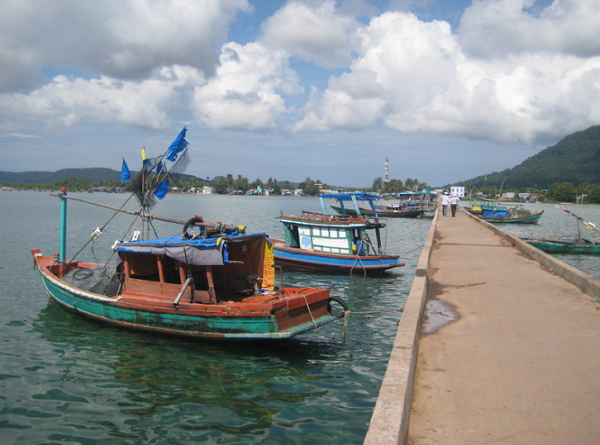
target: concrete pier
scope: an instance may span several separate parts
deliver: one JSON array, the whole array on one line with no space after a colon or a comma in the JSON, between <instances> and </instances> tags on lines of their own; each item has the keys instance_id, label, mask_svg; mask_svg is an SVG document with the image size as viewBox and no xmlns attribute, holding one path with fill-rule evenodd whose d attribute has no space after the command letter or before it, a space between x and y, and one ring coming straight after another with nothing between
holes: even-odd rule
<instances>
[{"instance_id":1,"label":"concrete pier","mask_svg":"<svg viewBox=\"0 0 600 445\"><path fill-rule=\"evenodd\" d=\"M459 210L456 217L435 217L400 324L386 373L365 441L366 445L401 444L419 445L520 444L600 444L600 282L543 253L492 225Z\"/></svg>"}]
</instances>

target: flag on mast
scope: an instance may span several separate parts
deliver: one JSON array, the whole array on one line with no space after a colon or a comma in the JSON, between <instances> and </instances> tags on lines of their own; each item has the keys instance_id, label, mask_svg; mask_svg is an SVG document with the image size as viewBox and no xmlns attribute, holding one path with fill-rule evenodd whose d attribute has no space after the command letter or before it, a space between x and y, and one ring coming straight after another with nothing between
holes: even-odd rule
<instances>
[{"instance_id":1,"label":"flag on mast","mask_svg":"<svg viewBox=\"0 0 600 445\"><path fill-rule=\"evenodd\" d=\"M124 158L123 158L122 162L121 177L121 183L123 183L130 179L131 179L131 174L129 169Z\"/></svg>"},{"instance_id":2,"label":"flag on mast","mask_svg":"<svg viewBox=\"0 0 600 445\"><path fill-rule=\"evenodd\" d=\"M154 195L159 199L163 199L164 197L168 193L170 186L169 187L169 183L165 178L157 187L154 192Z\"/></svg>"},{"instance_id":3,"label":"flag on mast","mask_svg":"<svg viewBox=\"0 0 600 445\"><path fill-rule=\"evenodd\" d=\"M189 145L185 138L187 130L186 127L184 127L168 149L166 157L169 161L173 162L177 159L177 155L182 151Z\"/></svg>"}]
</instances>

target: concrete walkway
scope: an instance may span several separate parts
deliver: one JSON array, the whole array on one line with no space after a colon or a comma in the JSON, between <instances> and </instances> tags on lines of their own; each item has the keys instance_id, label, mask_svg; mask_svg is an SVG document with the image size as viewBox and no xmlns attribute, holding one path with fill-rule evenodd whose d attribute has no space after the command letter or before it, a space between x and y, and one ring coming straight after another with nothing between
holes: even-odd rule
<instances>
[{"instance_id":1,"label":"concrete walkway","mask_svg":"<svg viewBox=\"0 0 600 445\"><path fill-rule=\"evenodd\" d=\"M398 405L411 402L407 436L400 430L397 443L416 445L522 444L527 445L600 444L600 305L598 301L514 247L517 243L497 234L486 224L475 219L460 209L456 218L438 216L427 271L427 308L417 348L413 351L416 356L416 373L413 393L410 382L397 400ZM374 418L383 435L369 429L368 443L385 443L386 427ZM407 353L401 351L400 366L394 357L395 349L389 367L409 366ZM384 379L393 378L397 372L391 370ZM379 397L385 396L385 380ZM401 417L406 421L409 413L404 412Z\"/></svg>"}]
</instances>

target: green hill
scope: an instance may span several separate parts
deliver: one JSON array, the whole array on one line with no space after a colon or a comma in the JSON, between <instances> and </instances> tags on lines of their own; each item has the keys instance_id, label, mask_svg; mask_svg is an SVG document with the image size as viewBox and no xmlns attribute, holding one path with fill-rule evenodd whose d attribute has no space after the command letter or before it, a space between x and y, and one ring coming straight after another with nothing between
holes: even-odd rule
<instances>
[{"instance_id":1,"label":"green hill","mask_svg":"<svg viewBox=\"0 0 600 445\"><path fill-rule=\"evenodd\" d=\"M487 178L493 177L500 178L499 183L504 182L504 189L514 188L533 187L540 189L548 188L552 183L568 182L577 187L580 183L600 184L600 124L565 137L554 146L550 146L513 168L480 176L464 182L479 187L485 186Z\"/></svg>"},{"instance_id":2,"label":"green hill","mask_svg":"<svg viewBox=\"0 0 600 445\"><path fill-rule=\"evenodd\" d=\"M121 172L113 169L96 167L97 168L74 168L62 169L55 172L43 171L12 172L4 171L0 171L0 184L54 184L62 181L68 178L75 178L85 180L89 180L92 185L96 185L106 181L114 181L119 183L121 179ZM174 174L173 177L178 178L190 179L194 176L182 174ZM130 173L135 174L134 170Z\"/></svg>"},{"instance_id":3,"label":"green hill","mask_svg":"<svg viewBox=\"0 0 600 445\"><path fill-rule=\"evenodd\" d=\"M97 184L103 181L111 180L120 182L120 172L118 171L106 168L69 168L59 170L55 172L43 171L12 172L0 171L0 184L54 184L68 178L86 179L90 180L92 184Z\"/></svg>"}]
</instances>

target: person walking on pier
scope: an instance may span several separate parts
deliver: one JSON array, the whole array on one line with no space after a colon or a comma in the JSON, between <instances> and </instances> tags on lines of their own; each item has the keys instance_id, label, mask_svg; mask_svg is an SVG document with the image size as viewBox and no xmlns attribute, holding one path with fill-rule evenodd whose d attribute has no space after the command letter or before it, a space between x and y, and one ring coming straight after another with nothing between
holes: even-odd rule
<instances>
[{"instance_id":1,"label":"person walking on pier","mask_svg":"<svg viewBox=\"0 0 600 445\"><path fill-rule=\"evenodd\" d=\"M458 196L454 195L450 198L451 213L453 218L454 216L455 218L457 208L459 201L460 201Z\"/></svg>"},{"instance_id":2,"label":"person walking on pier","mask_svg":"<svg viewBox=\"0 0 600 445\"><path fill-rule=\"evenodd\" d=\"M447 212L448 206L450 203L450 198L448 194L449 193L445 191L442 196L442 213L445 218L447 216Z\"/></svg>"}]
</instances>

